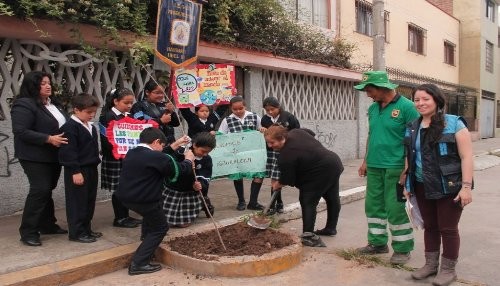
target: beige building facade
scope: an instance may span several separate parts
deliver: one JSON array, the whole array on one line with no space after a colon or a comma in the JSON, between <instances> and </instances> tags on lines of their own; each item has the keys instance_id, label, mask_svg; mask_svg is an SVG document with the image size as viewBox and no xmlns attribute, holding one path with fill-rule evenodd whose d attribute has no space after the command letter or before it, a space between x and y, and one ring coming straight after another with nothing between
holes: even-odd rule
<instances>
[{"instance_id":1,"label":"beige building facade","mask_svg":"<svg viewBox=\"0 0 500 286\"><path fill-rule=\"evenodd\" d=\"M460 23L457 19L425 0L402 1L398 0L386 0L384 6L385 13L386 43L385 59L387 67L395 68L437 79L446 82L459 83L459 49ZM371 15L365 16L372 5L372 1L356 0L354 1L343 1L339 8L340 18L339 28L340 36L356 44L358 48L354 55L352 63L362 65L372 65L373 47L369 22ZM452 62L446 63L444 57L444 43L448 43L454 49Z\"/></svg>"},{"instance_id":2,"label":"beige building facade","mask_svg":"<svg viewBox=\"0 0 500 286\"><path fill-rule=\"evenodd\" d=\"M453 14L461 20L460 39L460 44L461 48L460 55L460 66L459 79L462 84L476 88L479 92L478 100L479 128L479 134L481 138L486 138L500 136L500 127L497 123L498 119L498 104L500 88L499 83L500 70L499 59L498 27L499 23L498 4L497 0L479 0L475 1L465 0L453 0Z\"/></svg>"}]
</instances>

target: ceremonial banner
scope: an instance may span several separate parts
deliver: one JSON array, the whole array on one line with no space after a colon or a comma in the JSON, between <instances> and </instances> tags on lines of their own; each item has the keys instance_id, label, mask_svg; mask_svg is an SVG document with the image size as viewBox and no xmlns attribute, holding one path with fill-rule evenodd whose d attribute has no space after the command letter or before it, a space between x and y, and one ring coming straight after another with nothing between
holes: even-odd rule
<instances>
[{"instance_id":1,"label":"ceremonial banner","mask_svg":"<svg viewBox=\"0 0 500 286\"><path fill-rule=\"evenodd\" d=\"M244 132L223 134L217 134L216 139L217 143L216 147L210 154L213 164L213 170L212 177L229 176L230 179L261 177L265 177L267 155L266 146L263 134L257 131L248 131Z\"/></svg>"},{"instance_id":2,"label":"ceremonial banner","mask_svg":"<svg viewBox=\"0 0 500 286\"><path fill-rule=\"evenodd\" d=\"M202 5L188 0L159 0L158 7L156 34L156 45L155 52L156 56L171 67L176 68L186 66L196 61L197 55L199 36L199 31L201 20L201 15Z\"/></svg>"},{"instance_id":3,"label":"ceremonial banner","mask_svg":"<svg viewBox=\"0 0 500 286\"><path fill-rule=\"evenodd\" d=\"M131 149L136 147L139 143L139 135L145 128L152 127L158 128L158 123L152 120L140 120L128 117L125 117L119 120L112 120L109 124L105 131L106 133L106 137L113 147L113 155L115 159L119 159L124 158L127 152Z\"/></svg>"},{"instance_id":4,"label":"ceremonial banner","mask_svg":"<svg viewBox=\"0 0 500 286\"><path fill-rule=\"evenodd\" d=\"M175 70L172 79L172 93L176 102L176 106L180 108L196 106L202 104L207 105L220 104L228 104L231 97L236 94L236 89L235 68L233 65L221 64L200 64Z\"/></svg>"}]
</instances>

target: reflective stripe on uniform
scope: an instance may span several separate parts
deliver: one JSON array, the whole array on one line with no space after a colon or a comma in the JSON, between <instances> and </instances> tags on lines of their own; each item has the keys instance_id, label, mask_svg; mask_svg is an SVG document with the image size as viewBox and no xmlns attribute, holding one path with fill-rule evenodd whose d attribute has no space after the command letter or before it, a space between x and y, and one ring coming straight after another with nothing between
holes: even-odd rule
<instances>
[{"instance_id":1,"label":"reflective stripe on uniform","mask_svg":"<svg viewBox=\"0 0 500 286\"><path fill-rule=\"evenodd\" d=\"M406 241L413 240L414 236L413 238L413 233L405 235L393 235L392 238L393 241Z\"/></svg>"},{"instance_id":2,"label":"reflective stripe on uniform","mask_svg":"<svg viewBox=\"0 0 500 286\"><path fill-rule=\"evenodd\" d=\"M413 228L411 227L413 226L409 223L404 223L406 224L395 225L389 224L389 229L393 231L401 230L405 230Z\"/></svg>"},{"instance_id":3,"label":"reflective stripe on uniform","mask_svg":"<svg viewBox=\"0 0 500 286\"><path fill-rule=\"evenodd\" d=\"M387 230L386 229L374 228L370 228L368 229L369 233L377 235L387 234Z\"/></svg>"},{"instance_id":4,"label":"reflective stripe on uniform","mask_svg":"<svg viewBox=\"0 0 500 286\"><path fill-rule=\"evenodd\" d=\"M367 218L368 223L371 223L383 225L387 225L387 221L386 219L374 218Z\"/></svg>"}]
</instances>

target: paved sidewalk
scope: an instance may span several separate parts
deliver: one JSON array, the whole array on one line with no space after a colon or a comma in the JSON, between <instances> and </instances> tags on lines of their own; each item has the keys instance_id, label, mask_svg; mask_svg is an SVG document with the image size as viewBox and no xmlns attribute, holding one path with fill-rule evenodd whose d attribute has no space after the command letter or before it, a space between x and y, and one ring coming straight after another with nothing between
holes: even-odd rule
<instances>
[{"instance_id":1,"label":"paved sidewalk","mask_svg":"<svg viewBox=\"0 0 500 286\"><path fill-rule=\"evenodd\" d=\"M41 235L43 247L29 247L22 245L19 241L18 229L20 220L20 215L0 217L0 254L3 258L0 262L0 285L6 284L6 276L10 279L18 274L26 276L30 269L33 273L41 270L40 266L49 265L50 271L60 271L56 262L70 262L86 255L108 250L118 252L130 253L130 249L134 250L134 244L139 241L140 229L128 229L116 228L111 226L113 215L110 201L97 203L93 224L96 231L104 232L104 236L95 243L89 244L83 244L69 241L65 235ZM343 207L341 214L342 233L349 234L333 238L336 245L343 245L358 246L365 243L365 235L366 229L363 208L363 202L357 202ZM235 210L237 200L232 182L224 179L213 181L209 193L215 207L215 220L220 221L239 217L251 211L242 212ZM344 163L346 168L341 178L341 188L344 192L344 203L349 201L363 198L365 179L358 176L357 170L362 160L353 160ZM488 153L500 149L500 138L493 138L472 143L474 144L475 164L486 170L500 164L500 158ZM282 216L287 219L299 218L298 203L298 193L296 189L287 187L282 191L287 213ZM266 178L259 199L260 203L265 204L270 198L270 181ZM284 225L297 233L301 228L299 220L293 220ZM61 226L66 227L65 216L65 209L58 209L56 215ZM190 233L196 225L183 229L171 229L168 234ZM322 259L316 257L316 250L306 249L305 260L312 259ZM202 213L196 224L203 224L212 223ZM245 194L248 201L249 194L249 181L245 181ZM323 253L318 256L327 259L332 257L331 253ZM355 233L350 231L350 228L364 228L364 230ZM318 219L318 227L323 223ZM357 210L351 210L355 206ZM350 284L348 280L344 284ZM339 260L338 256L334 261Z\"/></svg>"}]
</instances>

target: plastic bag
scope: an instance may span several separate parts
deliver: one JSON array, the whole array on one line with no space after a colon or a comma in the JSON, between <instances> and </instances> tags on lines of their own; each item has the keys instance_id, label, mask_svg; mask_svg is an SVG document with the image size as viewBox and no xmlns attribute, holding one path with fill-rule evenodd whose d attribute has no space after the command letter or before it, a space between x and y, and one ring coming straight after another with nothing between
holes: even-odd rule
<instances>
[{"instance_id":1,"label":"plastic bag","mask_svg":"<svg viewBox=\"0 0 500 286\"><path fill-rule=\"evenodd\" d=\"M418 205L417 201L415 196L410 196L410 199L406 201L405 208L409 219L414 229L424 229L424 224Z\"/></svg>"}]
</instances>

